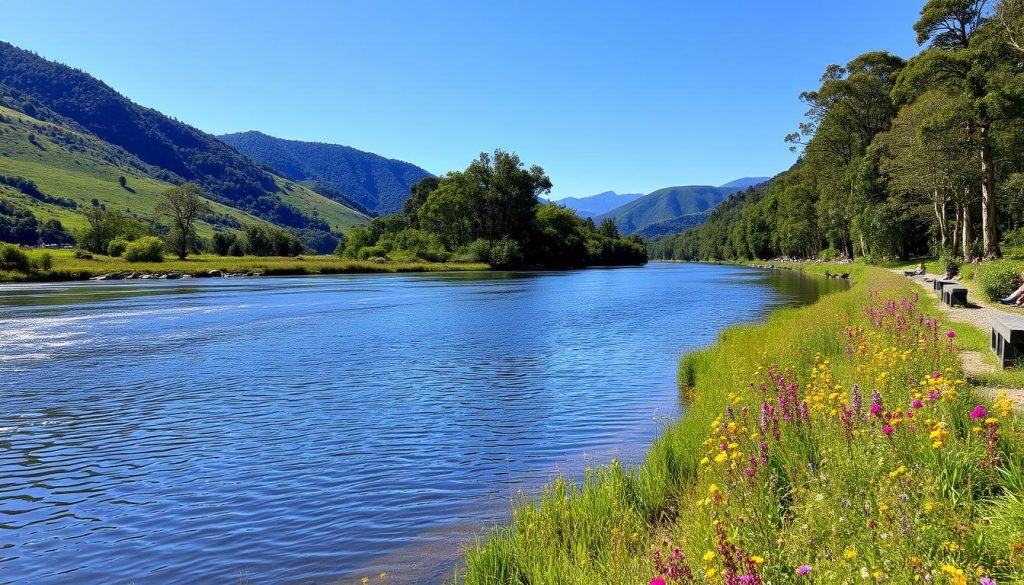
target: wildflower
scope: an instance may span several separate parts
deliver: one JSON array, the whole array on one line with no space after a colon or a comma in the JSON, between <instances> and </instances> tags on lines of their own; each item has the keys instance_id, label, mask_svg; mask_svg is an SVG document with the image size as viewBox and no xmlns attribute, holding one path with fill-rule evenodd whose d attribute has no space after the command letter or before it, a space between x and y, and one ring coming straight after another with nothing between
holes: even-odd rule
<instances>
[{"instance_id":1,"label":"wildflower","mask_svg":"<svg viewBox=\"0 0 1024 585\"><path fill-rule=\"evenodd\" d=\"M887 436L891 435L894 430L894 428L887 424L882 426L882 433Z\"/></svg>"},{"instance_id":2,"label":"wildflower","mask_svg":"<svg viewBox=\"0 0 1024 585\"><path fill-rule=\"evenodd\" d=\"M709 550L703 555L703 559L705 562L709 562L713 560L715 556L714 552Z\"/></svg>"},{"instance_id":3,"label":"wildflower","mask_svg":"<svg viewBox=\"0 0 1024 585\"><path fill-rule=\"evenodd\" d=\"M718 494L720 490L716 484L713 483L709 485L708 490L709 494L712 495Z\"/></svg>"},{"instance_id":4,"label":"wildflower","mask_svg":"<svg viewBox=\"0 0 1024 585\"><path fill-rule=\"evenodd\" d=\"M702 458L700 462L701 465L705 465L709 464L710 460L709 458L705 456L705 457Z\"/></svg>"},{"instance_id":5,"label":"wildflower","mask_svg":"<svg viewBox=\"0 0 1024 585\"><path fill-rule=\"evenodd\" d=\"M714 459L715 462L720 464L725 462L728 460L728 456L725 452L720 452Z\"/></svg>"},{"instance_id":6,"label":"wildflower","mask_svg":"<svg viewBox=\"0 0 1024 585\"><path fill-rule=\"evenodd\" d=\"M760 556L754 555L750 557L749 556L749 560L754 563L754 564L759 565L763 564L764 560L764 558Z\"/></svg>"},{"instance_id":7,"label":"wildflower","mask_svg":"<svg viewBox=\"0 0 1024 585\"><path fill-rule=\"evenodd\" d=\"M972 419L978 419L987 417L988 411L981 405L977 405L972 411L970 415Z\"/></svg>"},{"instance_id":8,"label":"wildflower","mask_svg":"<svg viewBox=\"0 0 1024 585\"><path fill-rule=\"evenodd\" d=\"M923 405L922 401L920 399L916 399L911 404L912 408L916 409L920 409L924 406Z\"/></svg>"},{"instance_id":9,"label":"wildflower","mask_svg":"<svg viewBox=\"0 0 1024 585\"><path fill-rule=\"evenodd\" d=\"M860 574L862 578L866 580L870 577L870 573L866 567L862 567L860 570Z\"/></svg>"},{"instance_id":10,"label":"wildflower","mask_svg":"<svg viewBox=\"0 0 1024 585\"><path fill-rule=\"evenodd\" d=\"M712 567L707 569L705 574L708 579L710 579L714 578L717 573L716 569Z\"/></svg>"},{"instance_id":11,"label":"wildflower","mask_svg":"<svg viewBox=\"0 0 1024 585\"><path fill-rule=\"evenodd\" d=\"M997 581L993 579L988 577L981 577L979 581L979 585L997 585Z\"/></svg>"},{"instance_id":12,"label":"wildflower","mask_svg":"<svg viewBox=\"0 0 1024 585\"><path fill-rule=\"evenodd\" d=\"M946 336L950 339L954 339L956 336L955 332L954 332L951 330L947 332Z\"/></svg>"},{"instance_id":13,"label":"wildflower","mask_svg":"<svg viewBox=\"0 0 1024 585\"><path fill-rule=\"evenodd\" d=\"M855 548L851 547L847 547L844 551L843 555L845 559L850 560L856 558L857 552Z\"/></svg>"},{"instance_id":14,"label":"wildflower","mask_svg":"<svg viewBox=\"0 0 1024 585\"><path fill-rule=\"evenodd\" d=\"M930 512L934 510L935 509L935 505L934 503L929 501L924 503L923 507L926 512Z\"/></svg>"},{"instance_id":15,"label":"wildflower","mask_svg":"<svg viewBox=\"0 0 1024 585\"><path fill-rule=\"evenodd\" d=\"M656 577L650 581L650 585L666 585L666 582L664 578L660 577Z\"/></svg>"},{"instance_id":16,"label":"wildflower","mask_svg":"<svg viewBox=\"0 0 1024 585\"><path fill-rule=\"evenodd\" d=\"M801 565L796 569L796 573L799 575L806 575L810 573L812 568L810 565Z\"/></svg>"}]
</instances>

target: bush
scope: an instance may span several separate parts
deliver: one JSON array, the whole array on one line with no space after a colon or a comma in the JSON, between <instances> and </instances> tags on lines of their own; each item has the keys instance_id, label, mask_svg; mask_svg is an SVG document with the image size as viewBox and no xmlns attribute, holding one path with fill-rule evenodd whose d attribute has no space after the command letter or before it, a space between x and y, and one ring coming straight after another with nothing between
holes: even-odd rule
<instances>
[{"instance_id":1,"label":"bush","mask_svg":"<svg viewBox=\"0 0 1024 585\"><path fill-rule=\"evenodd\" d=\"M17 245L9 244L2 244L0 247L0 270L28 272L30 269L30 263L27 255Z\"/></svg>"},{"instance_id":2,"label":"bush","mask_svg":"<svg viewBox=\"0 0 1024 585\"><path fill-rule=\"evenodd\" d=\"M820 261L827 262L831 262L836 260L843 255L835 248L830 246L820 252L818 257Z\"/></svg>"},{"instance_id":3,"label":"bush","mask_svg":"<svg viewBox=\"0 0 1024 585\"><path fill-rule=\"evenodd\" d=\"M77 259L92 260L93 258L92 254L84 250L80 249L75 249L73 256Z\"/></svg>"},{"instance_id":4,"label":"bush","mask_svg":"<svg viewBox=\"0 0 1024 585\"><path fill-rule=\"evenodd\" d=\"M125 259L132 262L162 262L164 258L164 242L155 236L147 236L128 244L123 254Z\"/></svg>"},{"instance_id":5,"label":"bush","mask_svg":"<svg viewBox=\"0 0 1024 585\"><path fill-rule=\"evenodd\" d=\"M1006 297L1021 285L1020 274L1024 269L1024 262L999 261L985 262L977 267L975 279L981 286L983 292L990 300L994 300Z\"/></svg>"},{"instance_id":6,"label":"bush","mask_svg":"<svg viewBox=\"0 0 1024 585\"><path fill-rule=\"evenodd\" d=\"M940 261L946 274L950 276L955 276L959 274L963 262L959 258L952 256L943 256Z\"/></svg>"},{"instance_id":7,"label":"bush","mask_svg":"<svg viewBox=\"0 0 1024 585\"><path fill-rule=\"evenodd\" d=\"M48 252L43 252L38 258L30 259L30 265L33 270L37 270L50 271L53 265L53 256Z\"/></svg>"},{"instance_id":8,"label":"bush","mask_svg":"<svg viewBox=\"0 0 1024 585\"><path fill-rule=\"evenodd\" d=\"M358 259L366 260L372 258L387 258L387 250L382 246L373 245L375 246L367 246L359 249L357 255Z\"/></svg>"},{"instance_id":9,"label":"bush","mask_svg":"<svg viewBox=\"0 0 1024 585\"><path fill-rule=\"evenodd\" d=\"M119 238L111 241L107 247L107 255L114 257L120 257L124 252L129 243L127 240Z\"/></svg>"}]
</instances>

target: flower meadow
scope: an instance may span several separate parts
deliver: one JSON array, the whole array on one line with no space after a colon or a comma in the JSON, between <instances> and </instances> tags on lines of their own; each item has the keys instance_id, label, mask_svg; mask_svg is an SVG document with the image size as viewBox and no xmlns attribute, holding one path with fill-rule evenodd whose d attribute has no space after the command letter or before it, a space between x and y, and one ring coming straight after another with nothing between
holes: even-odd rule
<instances>
[{"instance_id":1,"label":"flower meadow","mask_svg":"<svg viewBox=\"0 0 1024 585\"><path fill-rule=\"evenodd\" d=\"M1024 583L1024 431L1012 404L1004 395L990 402L976 397L959 368L957 335L929 314L929 304L884 271L864 268L858 286L807 307L776 312L766 324L735 327L724 332L715 346L683 358L680 377L688 386L684 418L668 426L642 465L628 471L617 463L588 472L580 485L560 477L538 498L525 500L515 508L513 520L467 553L466 567L454 580L467 583L636 583L658 585L681 583L763 584L798 583Z\"/></svg>"}]
</instances>

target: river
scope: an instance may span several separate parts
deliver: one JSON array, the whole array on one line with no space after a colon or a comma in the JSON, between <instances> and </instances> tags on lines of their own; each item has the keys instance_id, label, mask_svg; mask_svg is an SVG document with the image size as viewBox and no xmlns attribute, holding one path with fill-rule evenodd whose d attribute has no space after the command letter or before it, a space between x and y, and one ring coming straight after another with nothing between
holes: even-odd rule
<instances>
[{"instance_id":1,"label":"river","mask_svg":"<svg viewBox=\"0 0 1024 585\"><path fill-rule=\"evenodd\" d=\"M460 547L506 517L515 494L535 490L560 472L579 478L584 468L617 458L635 464L665 423L681 414L675 369L684 350L712 343L723 326L763 318L776 307L805 304L846 284L787 272L704 265L653 264L646 267L535 273L503 272L13 285L0 285L0 583L352 583L387 570L391 583L440 583L460 559Z\"/></svg>"}]
</instances>

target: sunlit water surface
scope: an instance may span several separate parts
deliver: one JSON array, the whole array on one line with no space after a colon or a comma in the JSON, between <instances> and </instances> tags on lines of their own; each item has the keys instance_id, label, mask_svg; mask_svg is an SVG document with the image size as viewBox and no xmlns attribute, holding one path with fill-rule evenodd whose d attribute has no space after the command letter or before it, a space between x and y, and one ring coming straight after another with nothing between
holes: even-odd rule
<instances>
[{"instance_id":1,"label":"sunlit water surface","mask_svg":"<svg viewBox=\"0 0 1024 585\"><path fill-rule=\"evenodd\" d=\"M515 493L536 489L559 471L579 478L584 467L617 458L636 463L666 421L681 413L675 378L679 356L687 349L710 343L727 324L763 318L773 307L810 302L841 284L788 273L696 265L652 265L644 268L545 273L491 273L124 282L0 286L0 583L357 583L360 576L387 571L395 583L440 583L460 557L460 547L506 516Z\"/></svg>"}]
</instances>

